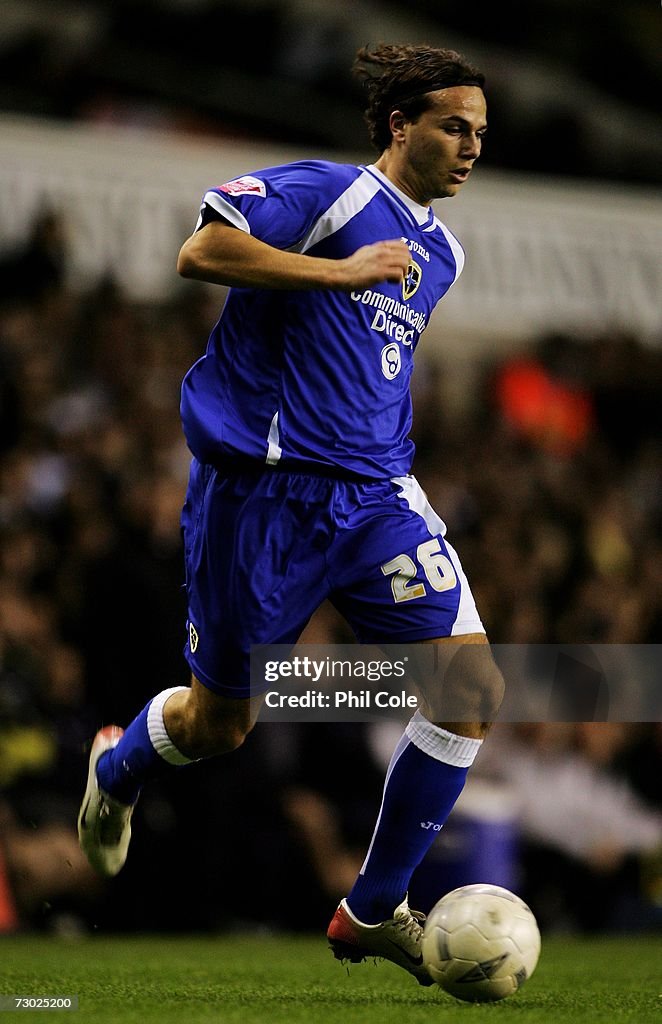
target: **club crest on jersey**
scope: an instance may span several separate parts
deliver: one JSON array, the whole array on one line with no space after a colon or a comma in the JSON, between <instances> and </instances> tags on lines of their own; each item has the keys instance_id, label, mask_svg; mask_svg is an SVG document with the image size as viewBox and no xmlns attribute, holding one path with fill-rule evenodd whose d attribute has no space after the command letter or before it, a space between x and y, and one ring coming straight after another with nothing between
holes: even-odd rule
<instances>
[{"instance_id":1,"label":"club crest on jersey","mask_svg":"<svg viewBox=\"0 0 662 1024\"><path fill-rule=\"evenodd\" d=\"M386 379L391 380L395 378L400 371L402 363L400 350L398 345L394 343L385 345L381 352L381 364L382 372Z\"/></svg>"},{"instance_id":2,"label":"club crest on jersey","mask_svg":"<svg viewBox=\"0 0 662 1024\"><path fill-rule=\"evenodd\" d=\"M263 181L255 177L246 175L235 179L222 185L218 186L219 190L231 195L245 194L246 193L266 197L266 186Z\"/></svg>"},{"instance_id":3,"label":"club crest on jersey","mask_svg":"<svg viewBox=\"0 0 662 1024\"><path fill-rule=\"evenodd\" d=\"M422 268L412 259L410 259L406 275L402 283L402 288L403 298L405 301L411 298L418 289L422 279Z\"/></svg>"}]
</instances>

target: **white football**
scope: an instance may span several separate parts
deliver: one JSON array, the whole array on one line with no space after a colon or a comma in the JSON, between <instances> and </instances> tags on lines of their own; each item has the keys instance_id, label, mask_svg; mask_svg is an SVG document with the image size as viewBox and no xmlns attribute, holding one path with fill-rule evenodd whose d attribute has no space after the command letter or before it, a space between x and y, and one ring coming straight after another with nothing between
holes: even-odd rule
<instances>
[{"instance_id":1,"label":"white football","mask_svg":"<svg viewBox=\"0 0 662 1024\"><path fill-rule=\"evenodd\" d=\"M497 1001L515 993L532 974L538 962L541 946L540 932L534 915L521 898L504 887L487 884L472 884L453 890L438 901L432 909L425 923L422 948L424 962L432 978L442 989L460 1000L475 1002Z\"/></svg>"}]
</instances>

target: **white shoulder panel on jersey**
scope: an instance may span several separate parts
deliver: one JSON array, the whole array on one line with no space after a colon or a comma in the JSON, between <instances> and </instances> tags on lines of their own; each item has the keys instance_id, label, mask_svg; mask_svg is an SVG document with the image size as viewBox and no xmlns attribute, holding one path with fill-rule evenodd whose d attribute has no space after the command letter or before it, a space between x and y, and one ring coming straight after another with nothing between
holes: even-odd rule
<instances>
[{"instance_id":1,"label":"white shoulder panel on jersey","mask_svg":"<svg viewBox=\"0 0 662 1024\"><path fill-rule=\"evenodd\" d=\"M453 282L453 285L460 275L464 267L465 259L464 249L459 241L447 227L444 223L435 218L435 226L439 227L443 233L451 249L456 265L456 272Z\"/></svg>"},{"instance_id":2,"label":"white shoulder panel on jersey","mask_svg":"<svg viewBox=\"0 0 662 1024\"><path fill-rule=\"evenodd\" d=\"M222 217L233 225L251 235L250 227L247 220L237 209L227 202L215 190L210 190L205 193L201 206L200 213L194 231L198 231L202 223L202 212L205 206L209 206L213 209Z\"/></svg>"},{"instance_id":3,"label":"white shoulder panel on jersey","mask_svg":"<svg viewBox=\"0 0 662 1024\"><path fill-rule=\"evenodd\" d=\"M294 251L304 253L318 243L338 231L353 217L367 206L379 189L379 185L365 170L334 202L319 218L311 230Z\"/></svg>"},{"instance_id":4,"label":"white shoulder panel on jersey","mask_svg":"<svg viewBox=\"0 0 662 1024\"><path fill-rule=\"evenodd\" d=\"M418 227L423 230L431 230L424 228L424 225L430 221L432 222L431 227L434 226L434 219L430 207L422 205L418 203L405 193L380 170L374 163L368 166L367 170L381 182L385 192L392 200L395 196L408 209Z\"/></svg>"}]
</instances>

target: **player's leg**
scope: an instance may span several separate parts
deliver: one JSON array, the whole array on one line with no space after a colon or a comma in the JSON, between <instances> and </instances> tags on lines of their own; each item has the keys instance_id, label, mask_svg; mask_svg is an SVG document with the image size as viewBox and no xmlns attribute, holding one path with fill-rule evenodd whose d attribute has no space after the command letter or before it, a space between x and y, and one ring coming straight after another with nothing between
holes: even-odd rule
<instances>
[{"instance_id":1,"label":"player's leg","mask_svg":"<svg viewBox=\"0 0 662 1024\"><path fill-rule=\"evenodd\" d=\"M226 698L214 693L192 676L191 686L170 688L155 696L125 730L115 726L107 726L97 733L91 748L87 785L80 811L78 825L80 844L90 863L102 876L116 875L125 863L131 836L131 817L142 786L147 782L194 761L232 751L240 745L255 723L262 700L260 696L237 699Z\"/></svg>"},{"instance_id":2,"label":"player's leg","mask_svg":"<svg viewBox=\"0 0 662 1024\"><path fill-rule=\"evenodd\" d=\"M408 724L389 765L379 817L368 853L357 879L348 897L348 905L357 918L367 923L379 922L404 899L412 874L425 855L439 830L444 825L464 786L467 776L489 727L489 721L469 718L470 707L459 722L440 719L440 708L433 695L421 698L419 709ZM473 687L483 708L491 702L490 721L495 717L503 687L501 674L494 662L485 634L476 633L457 637L439 638L433 642L461 655L470 651L467 661L471 663ZM453 709L459 713L459 696L452 699ZM451 679L448 688L454 688L455 682ZM422 691L429 689L423 681ZM452 666L445 676L452 675Z\"/></svg>"},{"instance_id":3,"label":"player's leg","mask_svg":"<svg viewBox=\"0 0 662 1024\"><path fill-rule=\"evenodd\" d=\"M176 687L163 691L152 699L122 734L115 745L100 756L97 765L97 775L104 791L115 799L125 803L135 803L143 784L167 771L168 767L176 767L238 749L255 723L262 701L261 696L233 699L216 694L193 676L190 687Z\"/></svg>"},{"instance_id":4,"label":"player's leg","mask_svg":"<svg viewBox=\"0 0 662 1024\"><path fill-rule=\"evenodd\" d=\"M171 742L178 753L187 759L196 760L230 752L238 748L255 724L263 701L263 695L259 694L253 697L234 699L220 696L205 686L193 676L190 688L178 688L164 704L162 715L165 734L164 743Z\"/></svg>"},{"instance_id":5,"label":"player's leg","mask_svg":"<svg viewBox=\"0 0 662 1024\"><path fill-rule=\"evenodd\" d=\"M445 528L410 477L401 493L388 496L379 509L379 531L362 530L363 581L340 577L345 586L338 602L362 640L438 647L445 677L444 701L439 700L432 685L439 673L425 673L426 658L422 656L420 677L421 707L409 723L394 751L386 776L382 802L367 855L352 890L341 903L327 932L336 955L359 959L366 955L389 956L385 951L401 943L400 955L388 957L412 972L422 983L430 982L422 967L420 924L411 918L406 899L410 878L439 832L428 825L443 826L457 799L502 697L503 681L490 650L457 554L444 540Z\"/></svg>"},{"instance_id":6,"label":"player's leg","mask_svg":"<svg viewBox=\"0 0 662 1024\"><path fill-rule=\"evenodd\" d=\"M255 722L262 699L250 683L250 651L253 644L294 643L315 608L326 597L325 560L311 536L318 537L320 513L329 504L329 481L292 479L285 474L245 474L229 479L194 461L183 516L189 619L185 654L193 675L191 687L174 687L157 694L124 731L113 725L99 731L92 745L87 786L79 817L79 840L91 863L104 875L117 874L126 859L130 835L131 811L144 782L196 760L235 750Z\"/></svg>"},{"instance_id":7,"label":"player's leg","mask_svg":"<svg viewBox=\"0 0 662 1024\"><path fill-rule=\"evenodd\" d=\"M387 771L381 805L369 849L358 876L348 895L338 907L327 932L335 957L359 962L369 956L384 956L411 972L422 985L432 983L422 960L422 917L409 909L407 895L411 878L448 818L464 786L468 772L479 750L490 723L481 721L435 722L417 710L397 745ZM454 638L438 638L437 643L456 646L460 643L480 645L485 655L484 676L476 675L476 683L497 695L501 689L501 677L491 657L484 633ZM421 706L430 712L423 699Z\"/></svg>"}]
</instances>

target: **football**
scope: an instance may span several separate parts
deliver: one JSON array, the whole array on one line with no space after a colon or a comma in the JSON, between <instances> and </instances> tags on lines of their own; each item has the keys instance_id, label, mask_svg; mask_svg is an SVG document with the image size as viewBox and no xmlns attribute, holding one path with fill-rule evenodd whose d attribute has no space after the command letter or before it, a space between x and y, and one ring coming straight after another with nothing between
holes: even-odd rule
<instances>
[{"instance_id":1,"label":"football","mask_svg":"<svg viewBox=\"0 0 662 1024\"><path fill-rule=\"evenodd\" d=\"M442 989L458 999L470 1002L498 1001L516 992L533 972L538 962L541 946L540 932L533 913L520 897L503 887L487 884L472 884L455 889L441 898L432 909L425 922L422 949L424 962L432 978Z\"/></svg>"}]
</instances>

